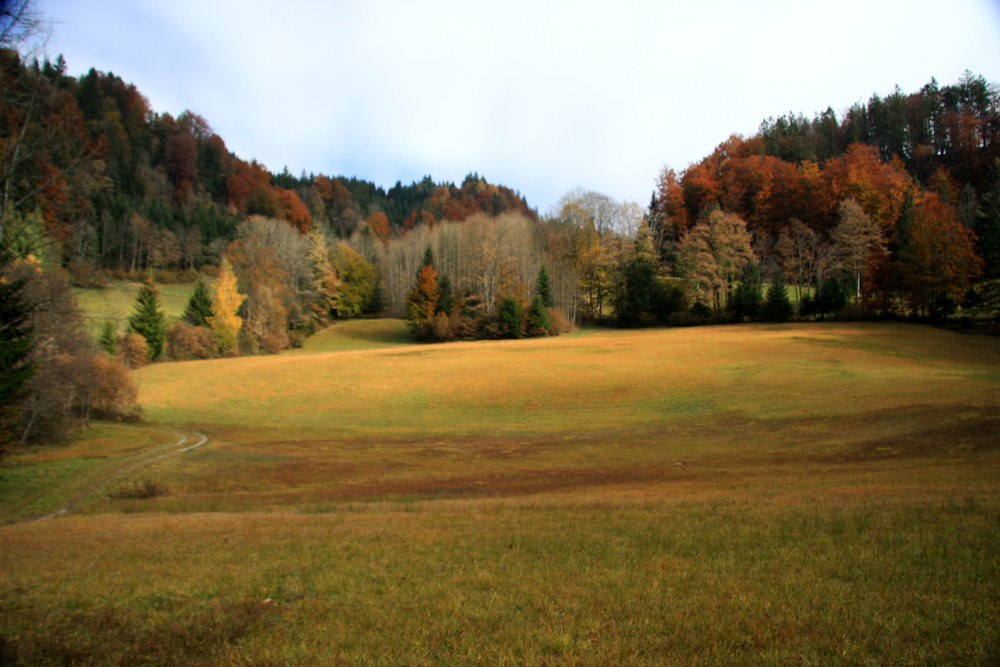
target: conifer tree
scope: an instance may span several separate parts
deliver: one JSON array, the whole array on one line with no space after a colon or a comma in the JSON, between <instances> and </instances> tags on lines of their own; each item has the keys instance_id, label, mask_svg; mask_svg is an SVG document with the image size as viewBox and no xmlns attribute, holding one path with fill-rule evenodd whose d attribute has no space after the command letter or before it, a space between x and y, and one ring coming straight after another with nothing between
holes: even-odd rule
<instances>
[{"instance_id":1,"label":"conifer tree","mask_svg":"<svg viewBox=\"0 0 1000 667\"><path fill-rule=\"evenodd\" d=\"M520 338L523 336L522 325L522 311L521 306L517 299L510 297L503 299L499 307L498 314L499 323L505 335L510 338Z\"/></svg>"},{"instance_id":2,"label":"conifer tree","mask_svg":"<svg viewBox=\"0 0 1000 667\"><path fill-rule=\"evenodd\" d=\"M213 315L210 293L203 279L200 276L195 285L194 290L187 304L184 312L182 316L183 320L195 326L208 326L208 319Z\"/></svg>"},{"instance_id":3,"label":"conifer tree","mask_svg":"<svg viewBox=\"0 0 1000 667\"><path fill-rule=\"evenodd\" d=\"M130 330L140 335L146 340L148 348L148 361L154 360L162 354L166 331L164 315L160 309L158 297L158 290L153 282L152 275L148 275L138 293L133 313L129 319Z\"/></svg>"},{"instance_id":4,"label":"conifer tree","mask_svg":"<svg viewBox=\"0 0 1000 667\"><path fill-rule=\"evenodd\" d=\"M529 319L531 327L531 334L541 336L547 335L550 332L551 324L549 316L543 301L541 294L536 294L531 306L529 313Z\"/></svg>"},{"instance_id":5,"label":"conifer tree","mask_svg":"<svg viewBox=\"0 0 1000 667\"><path fill-rule=\"evenodd\" d=\"M535 290L536 295L541 298L543 307L554 307L554 301L552 293L550 278L546 266L542 264L537 278Z\"/></svg>"},{"instance_id":6,"label":"conifer tree","mask_svg":"<svg viewBox=\"0 0 1000 667\"><path fill-rule=\"evenodd\" d=\"M768 289L764 309L765 320L773 322L783 322L787 321L792 317L794 310L788 295L784 281L780 271L775 271L772 281Z\"/></svg>"},{"instance_id":7,"label":"conifer tree","mask_svg":"<svg viewBox=\"0 0 1000 667\"><path fill-rule=\"evenodd\" d=\"M6 442L14 438L10 430L16 421L20 404L25 395L25 386L34 374L35 367L31 360L31 354L34 346L31 327L29 320L29 308L22 295L23 280L7 280L0 278L0 452Z\"/></svg>"},{"instance_id":8,"label":"conifer tree","mask_svg":"<svg viewBox=\"0 0 1000 667\"><path fill-rule=\"evenodd\" d=\"M113 357L117 355L117 351L118 343L114 325L112 321L106 320L103 326L101 335L99 339L99 345L108 355Z\"/></svg>"},{"instance_id":9,"label":"conifer tree","mask_svg":"<svg viewBox=\"0 0 1000 667\"><path fill-rule=\"evenodd\" d=\"M407 309L407 321L415 333L421 335L423 326L433 318L440 295L437 273L432 265L424 264L418 272L416 284L409 294Z\"/></svg>"}]
</instances>

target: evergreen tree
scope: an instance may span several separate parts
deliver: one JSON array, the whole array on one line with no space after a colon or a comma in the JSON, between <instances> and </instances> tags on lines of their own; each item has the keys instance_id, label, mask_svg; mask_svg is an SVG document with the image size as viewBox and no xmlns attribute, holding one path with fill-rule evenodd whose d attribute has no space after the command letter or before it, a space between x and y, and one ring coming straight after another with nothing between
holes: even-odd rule
<instances>
[{"instance_id":1,"label":"evergreen tree","mask_svg":"<svg viewBox=\"0 0 1000 667\"><path fill-rule=\"evenodd\" d=\"M784 322L788 320L792 317L794 310L788 295L781 271L775 271L768 290L766 300L764 307L764 316L765 320L773 322Z\"/></svg>"},{"instance_id":2,"label":"evergreen tree","mask_svg":"<svg viewBox=\"0 0 1000 667\"><path fill-rule=\"evenodd\" d=\"M517 299L510 297L503 299L499 307L498 317L501 328L506 337L513 338L520 338L523 336L522 325L522 311L521 306Z\"/></svg>"},{"instance_id":3,"label":"evergreen tree","mask_svg":"<svg viewBox=\"0 0 1000 667\"><path fill-rule=\"evenodd\" d=\"M832 276L822 281L812 305L814 312L822 318L829 314L835 314L844 308L847 302L847 293L843 284L838 278Z\"/></svg>"},{"instance_id":4,"label":"evergreen tree","mask_svg":"<svg viewBox=\"0 0 1000 667\"><path fill-rule=\"evenodd\" d=\"M977 236L976 249L978 255L982 258L984 266L984 275L988 278L1000 278L1000 160L994 160L990 173L989 182L982 198L982 206L976 217L974 229Z\"/></svg>"},{"instance_id":5,"label":"evergreen tree","mask_svg":"<svg viewBox=\"0 0 1000 667\"><path fill-rule=\"evenodd\" d=\"M0 452L4 447L5 443L13 439L11 429L17 420L19 406L25 395L25 384L34 376L35 367L30 357L34 346L29 316L29 308L22 295L23 280L0 280Z\"/></svg>"},{"instance_id":6,"label":"evergreen tree","mask_svg":"<svg viewBox=\"0 0 1000 667\"><path fill-rule=\"evenodd\" d=\"M148 360L152 361L159 357L163 351L166 329L164 315L160 309L158 297L158 291L150 274L145 280L137 296L134 311L129 320L130 329L141 336L146 340L148 348Z\"/></svg>"},{"instance_id":7,"label":"evergreen tree","mask_svg":"<svg viewBox=\"0 0 1000 667\"><path fill-rule=\"evenodd\" d=\"M543 307L554 307L554 299L552 293L550 278L546 266L542 263L536 283L535 292L536 296L541 298Z\"/></svg>"},{"instance_id":8,"label":"evergreen tree","mask_svg":"<svg viewBox=\"0 0 1000 667\"><path fill-rule=\"evenodd\" d=\"M536 294L531 306L529 313L529 320L531 328L531 335L543 336L548 334L551 328L551 324L548 313L544 304L541 294Z\"/></svg>"},{"instance_id":9,"label":"evergreen tree","mask_svg":"<svg viewBox=\"0 0 1000 667\"><path fill-rule=\"evenodd\" d=\"M106 320L103 327L99 342L100 347L109 355L113 357L117 355L117 349L118 343L114 325L112 321Z\"/></svg>"},{"instance_id":10,"label":"evergreen tree","mask_svg":"<svg viewBox=\"0 0 1000 667\"><path fill-rule=\"evenodd\" d=\"M423 265L418 272L416 283L408 296L407 311L407 322L416 336L420 338L426 337L428 327L434 316L439 299L440 293L437 277L437 273L432 265Z\"/></svg>"},{"instance_id":11,"label":"evergreen tree","mask_svg":"<svg viewBox=\"0 0 1000 667\"><path fill-rule=\"evenodd\" d=\"M446 315L450 315L454 305L455 300L454 291L450 280L447 275L442 275L439 280L439 296L435 311L437 313L443 313Z\"/></svg>"},{"instance_id":12,"label":"evergreen tree","mask_svg":"<svg viewBox=\"0 0 1000 667\"><path fill-rule=\"evenodd\" d=\"M759 265L755 262L749 262L742 271L740 281L735 290L731 299L728 304L730 311L741 320L745 318L752 320L756 319L762 300L762 283Z\"/></svg>"},{"instance_id":13,"label":"evergreen tree","mask_svg":"<svg viewBox=\"0 0 1000 667\"><path fill-rule=\"evenodd\" d=\"M211 298L208 288L203 279L199 278L195 285L194 290L187 304L182 316L183 320L195 326L208 326L208 318L213 315L212 309Z\"/></svg>"}]
</instances>

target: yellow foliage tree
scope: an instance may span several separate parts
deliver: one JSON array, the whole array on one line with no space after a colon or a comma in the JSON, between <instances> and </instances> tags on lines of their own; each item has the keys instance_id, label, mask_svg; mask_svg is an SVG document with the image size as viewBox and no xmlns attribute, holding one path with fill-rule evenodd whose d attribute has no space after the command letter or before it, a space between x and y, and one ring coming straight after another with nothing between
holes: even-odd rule
<instances>
[{"instance_id":1,"label":"yellow foliage tree","mask_svg":"<svg viewBox=\"0 0 1000 667\"><path fill-rule=\"evenodd\" d=\"M214 293L212 297L212 309L213 315L207 319L214 332L219 351L223 354L239 354L238 337L243 321L236 313L247 297L237 291L237 281L231 265L227 258L223 258L220 268L219 275L214 284Z\"/></svg>"}]
</instances>

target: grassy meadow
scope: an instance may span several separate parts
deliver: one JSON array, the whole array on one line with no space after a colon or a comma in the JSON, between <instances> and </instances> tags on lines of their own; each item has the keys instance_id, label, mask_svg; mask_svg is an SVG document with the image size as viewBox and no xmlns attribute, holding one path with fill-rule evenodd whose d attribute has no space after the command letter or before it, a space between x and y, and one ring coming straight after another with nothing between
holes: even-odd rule
<instances>
[{"instance_id":1,"label":"grassy meadow","mask_svg":"<svg viewBox=\"0 0 1000 667\"><path fill-rule=\"evenodd\" d=\"M429 345L409 345L403 324L389 319L339 323L309 340L304 348L277 356L155 364L138 373L144 423L94 425L66 446L34 448L0 462L0 663L47 664L991 664L1000 654L1000 341L901 324L815 324L622 331L591 329L560 338ZM207 445L177 454L178 433L207 434ZM69 506L68 514L40 521L27 520Z\"/></svg>"},{"instance_id":2,"label":"grassy meadow","mask_svg":"<svg viewBox=\"0 0 1000 667\"><path fill-rule=\"evenodd\" d=\"M133 312L141 282L112 280L106 288L91 288L74 290L81 308L87 317L88 329L94 339L98 338L106 321L111 320L121 332L127 329L127 320ZM168 326L181 318L194 287L194 283L158 285L160 304Z\"/></svg>"}]
</instances>

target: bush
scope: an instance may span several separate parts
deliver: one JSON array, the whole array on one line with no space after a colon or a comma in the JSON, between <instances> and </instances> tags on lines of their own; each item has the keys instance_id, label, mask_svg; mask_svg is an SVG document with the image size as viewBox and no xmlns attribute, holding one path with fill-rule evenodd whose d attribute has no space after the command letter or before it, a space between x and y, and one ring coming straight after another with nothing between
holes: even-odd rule
<instances>
[{"instance_id":1,"label":"bush","mask_svg":"<svg viewBox=\"0 0 1000 667\"><path fill-rule=\"evenodd\" d=\"M103 352L93 356L93 380L90 404L93 415L105 419L135 419L139 413L139 407L137 403L137 388L131 377L128 367L124 363L113 359Z\"/></svg>"},{"instance_id":2,"label":"bush","mask_svg":"<svg viewBox=\"0 0 1000 667\"><path fill-rule=\"evenodd\" d=\"M109 493L109 498L116 499L146 499L160 496L167 495L168 491L166 487L156 481L146 478L147 479L125 482L121 482L116 489Z\"/></svg>"},{"instance_id":3,"label":"bush","mask_svg":"<svg viewBox=\"0 0 1000 667\"><path fill-rule=\"evenodd\" d=\"M144 337L137 333L133 332L128 332L122 338L119 347L119 353L122 361L130 368L138 368L146 364L148 357L148 345Z\"/></svg>"},{"instance_id":4,"label":"bush","mask_svg":"<svg viewBox=\"0 0 1000 667\"><path fill-rule=\"evenodd\" d=\"M565 314L561 309L553 307L547 307L546 311L548 315L549 325L549 332L553 335L560 335L574 331L574 325L566 318Z\"/></svg>"},{"instance_id":5,"label":"bush","mask_svg":"<svg viewBox=\"0 0 1000 667\"><path fill-rule=\"evenodd\" d=\"M178 361L215 358L216 354L216 343L214 333L210 327L196 326L182 320L170 326L167 331L166 340L166 351L168 358Z\"/></svg>"}]
</instances>

